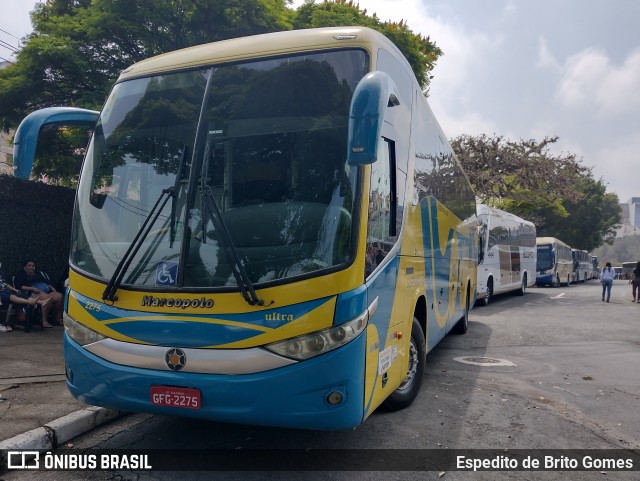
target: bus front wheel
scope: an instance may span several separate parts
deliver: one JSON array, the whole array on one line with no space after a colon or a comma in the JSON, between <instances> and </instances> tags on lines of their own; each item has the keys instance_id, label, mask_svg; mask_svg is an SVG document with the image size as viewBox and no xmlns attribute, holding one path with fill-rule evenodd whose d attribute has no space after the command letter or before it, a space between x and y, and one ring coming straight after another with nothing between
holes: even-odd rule
<instances>
[{"instance_id":1,"label":"bus front wheel","mask_svg":"<svg viewBox=\"0 0 640 481\"><path fill-rule=\"evenodd\" d=\"M418 320L415 316L413 319L409 350L409 360L407 372L405 378L400 385L384 402L384 406L391 411L397 411L408 407L416 398L420 390L423 379L426 357L426 347L425 336Z\"/></svg>"},{"instance_id":2,"label":"bus front wheel","mask_svg":"<svg viewBox=\"0 0 640 481\"><path fill-rule=\"evenodd\" d=\"M493 279L489 278L487 282L487 284L485 296L483 300L484 305L487 306L490 304L493 299Z\"/></svg>"}]
</instances>

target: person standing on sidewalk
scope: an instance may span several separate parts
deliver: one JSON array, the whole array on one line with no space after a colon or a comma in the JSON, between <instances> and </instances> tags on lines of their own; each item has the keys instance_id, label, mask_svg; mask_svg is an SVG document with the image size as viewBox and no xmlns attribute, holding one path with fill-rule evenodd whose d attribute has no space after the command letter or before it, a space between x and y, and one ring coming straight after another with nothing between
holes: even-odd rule
<instances>
[{"instance_id":1,"label":"person standing on sidewalk","mask_svg":"<svg viewBox=\"0 0 640 481\"><path fill-rule=\"evenodd\" d=\"M605 293L606 295L606 302L608 303L610 300L611 290L613 282L615 276L615 272L612 267L610 262L607 262L605 267L601 273L601 282L603 287L602 294L602 301L605 302Z\"/></svg>"},{"instance_id":2,"label":"person standing on sidewalk","mask_svg":"<svg viewBox=\"0 0 640 481\"><path fill-rule=\"evenodd\" d=\"M630 284L632 284L632 295L633 297L632 302L636 302L640 303L640 261L638 261L636 267L633 269L631 277Z\"/></svg>"}]
</instances>

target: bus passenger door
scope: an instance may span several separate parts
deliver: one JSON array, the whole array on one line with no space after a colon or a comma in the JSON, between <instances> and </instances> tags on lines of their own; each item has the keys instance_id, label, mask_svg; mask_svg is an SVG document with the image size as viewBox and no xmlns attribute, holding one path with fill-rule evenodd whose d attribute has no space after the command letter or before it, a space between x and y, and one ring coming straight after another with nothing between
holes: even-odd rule
<instances>
[{"instance_id":1,"label":"bus passenger door","mask_svg":"<svg viewBox=\"0 0 640 481\"><path fill-rule=\"evenodd\" d=\"M387 138L381 138L378 147L378 158L370 167L365 273L369 303L378 298L376 311L370 322L367 332L367 355L372 357L367 362L367 379L374 382L366 387L366 392L372 392L370 406L375 407L385 399L397 386L406 371L406 347L410 336L404 336L398 332L408 332L403 323L407 321L406 307L408 303L403 297L401 259L394 248L397 241L400 219L398 219L398 182L396 172L394 142Z\"/></svg>"}]
</instances>

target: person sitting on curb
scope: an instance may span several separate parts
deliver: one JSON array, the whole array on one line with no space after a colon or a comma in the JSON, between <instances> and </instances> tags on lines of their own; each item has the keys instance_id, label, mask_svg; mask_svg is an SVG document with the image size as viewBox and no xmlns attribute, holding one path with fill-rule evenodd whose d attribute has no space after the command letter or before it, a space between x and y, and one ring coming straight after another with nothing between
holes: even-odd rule
<instances>
[{"instance_id":1,"label":"person sitting on curb","mask_svg":"<svg viewBox=\"0 0 640 481\"><path fill-rule=\"evenodd\" d=\"M14 287L5 282L3 273L0 270L0 305L3 305L11 303L21 305L28 305L33 306L37 304L41 305L43 307L48 304L51 298L47 298L42 300L38 298L38 296L26 294L22 294ZM0 324L0 332L11 332L13 329L9 325Z\"/></svg>"},{"instance_id":2,"label":"person sitting on curb","mask_svg":"<svg viewBox=\"0 0 640 481\"><path fill-rule=\"evenodd\" d=\"M55 319L54 324L63 325L63 320L64 296L53 287L49 282L48 278L41 272L36 272L36 262L30 259L23 263L23 270L14 276L14 280L15 286L22 291L34 293L39 300L50 299L52 303L42 304L42 323L43 327L48 328L53 327L48 321L48 315L51 307L53 306L55 310Z\"/></svg>"}]
</instances>

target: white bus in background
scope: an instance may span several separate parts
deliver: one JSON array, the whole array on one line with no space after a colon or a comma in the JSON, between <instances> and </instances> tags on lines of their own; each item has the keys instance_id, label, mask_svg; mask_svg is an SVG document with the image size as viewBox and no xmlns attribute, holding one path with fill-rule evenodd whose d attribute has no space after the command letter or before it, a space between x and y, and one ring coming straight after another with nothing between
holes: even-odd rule
<instances>
[{"instance_id":1,"label":"white bus in background","mask_svg":"<svg viewBox=\"0 0 640 481\"><path fill-rule=\"evenodd\" d=\"M549 285L557 287L563 284L569 285L571 281L572 275L573 263L571 247L566 244L562 241L553 237L538 237L536 241L537 245L537 274L536 283L538 286Z\"/></svg>"},{"instance_id":2,"label":"white bus in background","mask_svg":"<svg viewBox=\"0 0 640 481\"><path fill-rule=\"evenodd\" d=\"M484 204L477 204L477 215L480 228L477 288L477 299L487 305L492 301L494 294L503 293L509 291L517 291L522 296L525 292L527 287L532 286L536 279L536 230L534 224L515 215Z\"/></svg>"},{"instance_id":3,"label":"white bus in background","mask_svg":"<svg viewBox=\"0 0 640 481\"><path fill-rule=\"evenodd\" d=\"M586 250L572 249L573 269L572 282L576 283L579 282L585 282L592 278L593 268L591 257Z\"/></svg>"}]
</instances>

